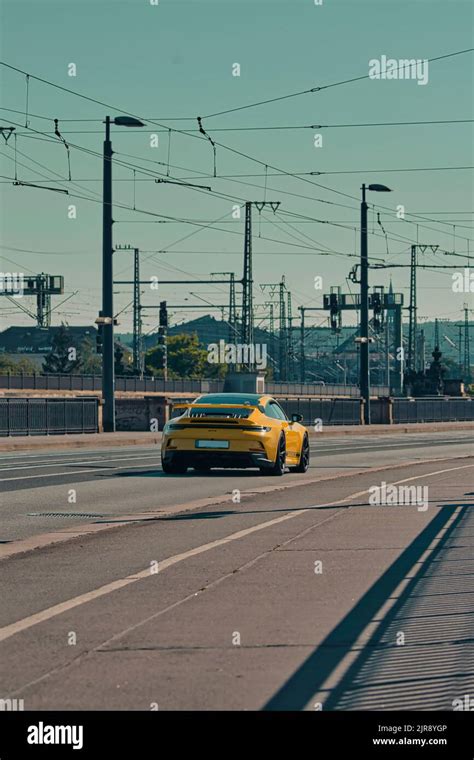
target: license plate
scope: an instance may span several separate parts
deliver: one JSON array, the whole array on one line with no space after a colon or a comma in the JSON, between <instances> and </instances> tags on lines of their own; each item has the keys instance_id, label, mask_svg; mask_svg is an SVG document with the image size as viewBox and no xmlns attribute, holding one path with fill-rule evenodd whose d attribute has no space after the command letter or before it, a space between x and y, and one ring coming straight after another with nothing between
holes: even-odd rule
<instances>
[{"instance_id":1,"label":"license plate","mask_svg":"<svg viewBox=\"0 0 474 760\"><path fill-rule=\"evenodd\" d=\"M202 448L223 449L229 449L229 441L223 440L196 440L195 445L196 448Z\"/></svg>"}]
</instances>

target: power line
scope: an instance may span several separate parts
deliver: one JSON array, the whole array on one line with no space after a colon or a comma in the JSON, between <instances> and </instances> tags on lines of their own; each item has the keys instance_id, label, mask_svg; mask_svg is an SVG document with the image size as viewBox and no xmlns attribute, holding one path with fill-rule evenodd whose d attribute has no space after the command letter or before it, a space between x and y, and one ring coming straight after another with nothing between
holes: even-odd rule
<instances>
[{"instance_id":1,"label":"power line","mask_svg":"<svg viewBox=\"0 0 474 760\"><path fill-rule=\"evenodd\" d=\"M346 84L364 80L370 78L369 74L364 75L324 85L318 86L304 90L273 98L259 101L241 106L232 108L209 114L202 118L210 118L221 115L235 112L292 98L307 94L318 92L337 86L341 86ZM474 48L471 48L427 59L430 63L439 60L464 54L468 52L472 52ZM408 64L397 67L397 70L406 68Z\"/></svg>"},{"instance_id":2,"label":"power line","mask_svg":"<svg viewBox=\"0 0 474 760\"><path fill-rule=\"evenodd\" d=\"M292 125L266 125L235 127L212 127L213 133L218 132L275 131L320 130L324 129L347 128L387 127L404 126L439 125L473 123L474 119L447 119L443 120L430 120L387 122L351 123L339 124L314 124L310 125L306 124ZM62 134L102 134L104 130L75 130L65 129ZM161 128L157 130L142 130L146 133L165 133L169 132L169 128ZM202 133L200 129L184 129L183 132L190 133ZM143 117L145 121L149 121L160 120L161 117ZM12 111L22 114L23 112L12 109L2 108L0 106L0 110ZM135 136L140 134L131 130L127 134L131 136ZM36 118L44 119L50 121L50 118L45 116L36 116ZM18 132L18 135L25 136L26 132ZM48 131L44 134L54 134L54 131ZM67 119L61 119L60 122L67 122ZM100 121L98 118L92 121Z\"/></svg>"},{"instance_id":3,"label":"power line","mask_svg":"<svg viewBox=\"0 0 474 760\"><path fill-rule=\"evenodd\" d=\"M269 167L281 173L282 175L295 177L295 178L321 188L329 192L332 192L357 201L360 199L347 193L342 192L313 181L304 178L296 176L292 173L279 168L266 162L264 162L224 144L215 142L217 143L214 144L237 155L239 155L266 167L266 171L268 167ZM4 62L0 62L3 65L10 69L18 72L26 76L30 76L34 79L63 91L67 92L81 98L101 105L112 109L113 107L103 102L98 100L74 91L44 79L35 75L31 75L24 71ZM450 57L472 51L474 49L466 49L468 50L459 51L434 58L428 60L432 61ZM180 134L186 134L197 139L205 139L197 135L193 135L183 130L178 130L173 128L167 127L168 131L174 131ZM349 81L356 81L359 77L352 80L344 80L344 82L335 83L318 89L324 89L327 87L345 83ZM95 155L95 151L90 151L80 146L75 146L76 148ZM130 112L117 108L113 109L132 116L136 116ZM379 205L372 204L374 208L382 208L389 211L392 210ZM415 222L408 220L403 220L414 225ZM140 171L146 173L141 167ZM410 214L411 216L415 216L414 214ZM164 126L159 124L158 124L158 126ZM361 78L367 78L368 76Z\"/></svg>"},{"instance_id":4,"label":"power line","mask_svg":"<svg viewBox=\"0 0 474 760\"><path fill-rule=\"evenodd\" d=\"M0 61L0 65L3 65L10 69L37 80L48 85L89 101L134 117L144 119L144 117L137 117L137 115L119 108L116 108L97 99L84 95L40 77L35 76L4 62ZM274 169L287 176L295 176L295 175L278 167L262 161L242 152L228 146L222 143L215 142L215 145L267 167ZM351 195L306 179L303 177L296 177L296 178L318 187L354 200L360 200ZM426 60L431 61L439 60L474 51L474 48L471 48L440 56ZM156 124L170 131L174 131L182 134L186 134L196 139L207 140L207 137L201 137L183 130L167 127L161 124ZM368 78L369 74L362 77L358 77L329 85L317 89L323 89L352 81ZM240 110L249 106L245 106L237 109L229 109L232 110ZM378 208L387 208L377 205Z\"/></svg>"}]
</instances>

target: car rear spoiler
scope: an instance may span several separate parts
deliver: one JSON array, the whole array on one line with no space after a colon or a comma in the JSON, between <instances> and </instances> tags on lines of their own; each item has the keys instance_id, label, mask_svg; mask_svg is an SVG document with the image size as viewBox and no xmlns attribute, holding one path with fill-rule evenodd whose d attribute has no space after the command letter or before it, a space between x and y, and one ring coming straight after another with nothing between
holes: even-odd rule
<instances>
[{"instance_id":1,"label":"car rear spoiler","mask_svg":"<svg viewBox=\"0 0 474 760\"><path fill-rule=\"evenodd\" d=\"M216 409L223 408L234 408L239 409L252 410L259 409L259 405L241 404L226 404L228 403L220 404L206 404L184 403L181 402L176 404L172 404L173 409L178 409L197 408L195 409L205 408L216 407Z\"/></svg>"}]
</instances>

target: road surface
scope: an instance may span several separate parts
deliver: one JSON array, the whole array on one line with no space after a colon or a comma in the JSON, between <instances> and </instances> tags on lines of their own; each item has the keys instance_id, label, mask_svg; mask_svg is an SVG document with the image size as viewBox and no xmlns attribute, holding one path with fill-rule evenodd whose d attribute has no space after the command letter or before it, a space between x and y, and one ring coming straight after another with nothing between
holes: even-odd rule
<instances>
[{"instance_id":1,"label":"road surface","mask_svg":"<svg viewBox=\"0 0 474 760\"><path fill-rule=\"evenodd\" d=\"M308 473L277 478L236 471L168 477L161 472L157 448L4 454L0 468L3 603L0 626L1 698L23 698L25 710L68 709L168 710L173 709L303 710L452 709L452 701L474 692L474 657L472 567L473 554L474 436L468 431L455 433L312 439L312 467ZM417 486L426 504L375 504L370 494L382 483Z\"/></svg>"}]
</instances>

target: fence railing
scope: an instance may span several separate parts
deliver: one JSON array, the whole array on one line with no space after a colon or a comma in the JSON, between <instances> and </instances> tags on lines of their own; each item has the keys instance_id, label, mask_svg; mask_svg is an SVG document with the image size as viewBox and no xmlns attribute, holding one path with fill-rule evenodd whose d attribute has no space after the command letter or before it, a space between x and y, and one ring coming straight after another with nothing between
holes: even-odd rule
<instances>
[{"instance_id":1,"label":"fence railing","mask_svg":"<svg viewBox=\"0 0 474 760\"><path fill-rule=\"evenodd\" d=\"M6 398L0 400L0 436L21 435L34 435L80 433L98 433L98 412L99 400L95 398L42 398Z\"/></svg>"},{"instance_id":2,"label":"fence railing","mask_svg":"<svg viewBox=\"0 0 474 760\"><path fill-rule=\"evenodd\" d=\"M393 398L392 416L394 424L401 423L405 423L455 421L474 421L474 399L464 398Z\"/></svg>"},{"instance_id":3,"label":"fence railing","mask_svg":"<svg viewBox=\"0 0 474 760\"><path fill-rule=\"evenodd\" d=\"M359 386L343 384L284 382L274 382L270 381L265 384L265 391L272 395L292 395L297 396L301 395L322 396L347 396L353 398L360 398L360 391ZM371 395L376 396L386 396L390 395L390 390L388 386L377 385L371 387Z\"/></svg>"},{"instance_id":4,"label":"fence railing","mask_svg":"<svg viewBox=\"0 0 474 760\"><path fill-rule=\"evenodd\" d=\"M289 398L278 394L278 400L290 418L293 413L303 414L303 424L309 427L315 427L319 424L326 425L361 425L361 404L360 399L351 399L337 398L327 399L302 397L294 398Z\"/></svg>"},{"instance_id":5,"label":"fence railing","mask_svg":"<svg viewBox=\"0 0 474 760\"><path fill-rule=\"evenodd\" d=\"M6 374L0 375L0 388L16 390L55 390L100 391L102 386L102 379L100 375L58 374L36 374ZM165 381L161 378L150 377L116 376L115 381L115 391L140 392L159 392L212 393L221 391L223 387L223 380L201 379L175 379Z\"/></svg>"},{"instance_id":6,"label":"fence railing","mask_svg":"<svg viewBox=\"0 0 474 760\"><path fill-rule=\"evenodd\" d=\"M0 388L16 390L58 390L101 391L102 380L100 375L60 374L41 374L0 374ZM115 376L115 387L117 391L128 392L173 392L196 393L217 393L223 391L224 381L216 379L177 379L165 380L151 376L142 378L126 376ZM353 398L361 397L358 386L339 384L329 384L289 382L267 382L265 391L270 394L286 395L329 396L345 396ZM386 396L390 393L388 386L372 386L371 391L374 396Z\"/></svg>"}]
</instances>

